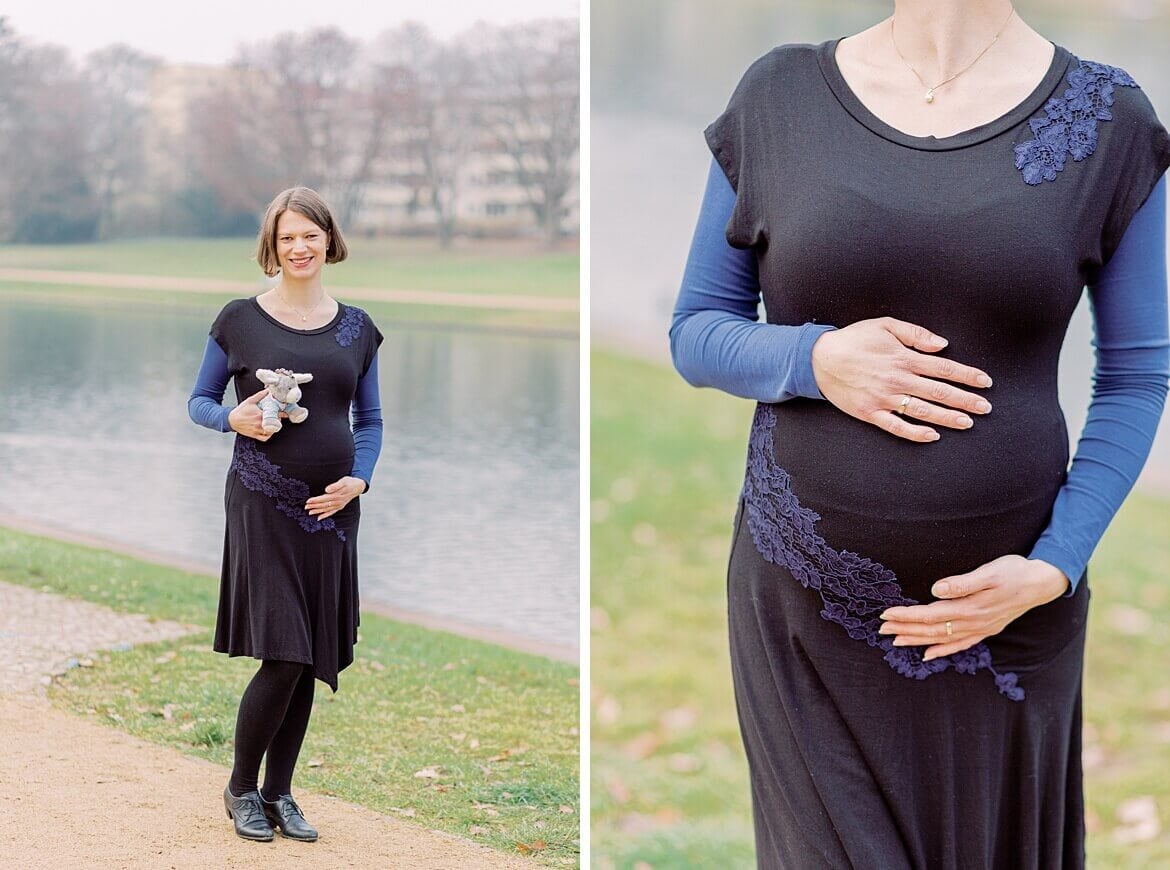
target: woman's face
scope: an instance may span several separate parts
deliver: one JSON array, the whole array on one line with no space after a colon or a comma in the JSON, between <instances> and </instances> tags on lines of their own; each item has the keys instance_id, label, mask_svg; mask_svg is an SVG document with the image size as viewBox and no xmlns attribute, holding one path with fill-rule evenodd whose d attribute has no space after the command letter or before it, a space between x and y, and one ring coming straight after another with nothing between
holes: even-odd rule
<instances>
[{"instance_id":1,"label":"woman's face","mask_svg":"<svg viewBox=\"0 0 1170 870\"><path fill-rule=\"evenodd\" d=\"M328 245L328 235L321 227L305 216L290 209L285 211L278 219L276 237L276 252L282 275L299 280L311 280L319 276L325 262Z\"/></svg>"}]
</instances>

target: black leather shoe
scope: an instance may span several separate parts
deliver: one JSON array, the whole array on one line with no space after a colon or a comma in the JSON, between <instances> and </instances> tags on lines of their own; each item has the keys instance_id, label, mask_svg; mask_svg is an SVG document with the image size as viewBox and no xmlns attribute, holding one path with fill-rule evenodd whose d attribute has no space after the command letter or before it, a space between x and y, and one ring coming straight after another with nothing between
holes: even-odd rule
<instances>
[{"instance_id":1,"label":"black leather shoe","mask_svg":"<svg viewBox=\"0 0 1170 870\"><path fill-rule=\"evenodd\" d=\"M278 828L283 836L290 839L312 842L318 840L318 832L306 821L302 812L290 794L278 797L275 801L269 801L261 797L265 815L273 828Z\"/></svg>"},{"instance_id":2,"label":"black leather shoe","mask_svg":"<svg viewBox=\"0 0 1170 870\"><path fill-rule=\"evenodd\" d=\"M259 791L255 790L246 793L240 797L236 797L231 794L229 788L225 788L224 795L225 808L229 817L233 820L236 834L242 838L258 841L271 841L274 837L274 832L267 819Z\"/></svg>"}]
</instances>

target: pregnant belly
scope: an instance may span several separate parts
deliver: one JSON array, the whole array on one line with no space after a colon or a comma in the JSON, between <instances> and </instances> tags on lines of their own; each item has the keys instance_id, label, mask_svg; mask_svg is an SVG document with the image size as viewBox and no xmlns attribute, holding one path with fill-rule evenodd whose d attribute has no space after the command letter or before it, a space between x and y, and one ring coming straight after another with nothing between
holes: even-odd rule
<instances>
[{"instance_id":1,"label":"pregnant belly","mask_svg":"<svg viewBox=\"0 0 1170 870\"><path fill-rule=\"evenodd\" d=\"M1055 497L1065 477L1068 455L1066 428L1058 404L1030 405L1025 416L999 401L993 414L976 420L974 428L964 431L940 429L941 440L927 444L910 442L850 417L825 402L802 401L758 407L753 425L750 475L769 460L789 474L791 490L801 506L818 513L817 532L832 548L854 552L883 564L897 575L906 595L928 601L930 585L940 577L965 572L1009 552L1026 555L1047 524Z\"/></svg>"}]
</instances>

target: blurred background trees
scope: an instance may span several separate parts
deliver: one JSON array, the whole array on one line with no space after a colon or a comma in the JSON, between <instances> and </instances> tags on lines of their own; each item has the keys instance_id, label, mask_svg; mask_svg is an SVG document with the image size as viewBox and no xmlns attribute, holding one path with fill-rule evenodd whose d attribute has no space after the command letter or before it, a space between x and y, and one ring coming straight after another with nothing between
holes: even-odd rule
<instances>
[{"instance_id":1,"label":"blurred background trees","mask_svg":"<svg viewBox=\"0 0 1170 870\"><path fill-rule=\"evenodd\" d=\"M551 244L579 229L579 57L577 21L553 19L504 27L481 24L448 41L437 40L422 25L407 23L362 42L334 28L280 34L240 47L233 62L225 66L165 63L124 45L108 46L78 62L62 48L24 39L0 18L0 243L59 243L157 235L221 236L254 233L260 211L277 191L299 183L316 188L329 200L347 231L369 235L432 235L446 247L459 235L539 238Z\"/></svg>"}]
</instances>

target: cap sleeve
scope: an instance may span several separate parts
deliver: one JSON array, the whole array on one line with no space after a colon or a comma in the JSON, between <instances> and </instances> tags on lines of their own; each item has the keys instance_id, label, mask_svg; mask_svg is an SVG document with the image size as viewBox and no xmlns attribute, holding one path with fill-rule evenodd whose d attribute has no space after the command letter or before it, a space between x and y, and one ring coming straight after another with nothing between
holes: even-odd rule
<instances>
[{"instance_id":1,"label":"cap sleeve","mask_svg":"<svg viewBox=\"0 0 1170 870\"><path fill-rule=\"evenodd\" d=\"M230 358L233 343L232 336L236 319L235 313L242 302L246 304L246 300L232 300L223 307L213 322L209 331L210 336Z\"/></svg>"},{"instance_id":2,"label":"cap sleeve","mask_svg":"<svg viewBox=\"0 0 1170 870\"><path fill-rule=\"evenodd\" d=\"M769 107L768 93L776 74L775 51L754 62L737 85L723 113L706 128L704 133L709 149L735 192L736 198L726 229L727 240L735 248L749 248L766 240L766 230L760 205L761 195L760 180L755 177L753 167L772 144L765 141L766 130L764 113Z\"/></svg>"},{"instance_id":3,"label":"cap sleeve","mask_svg":"<svg viewBox=\"0 0 1170 870\"><path fill-rule=\"evenodd\" d=\"M368 328L363 331L367 337L363 350L364 354L362 368L362 377L367 373L382 342L384 337L367 312L362 311Z\"/></svg>"},{"instance_id":4,"label":"cap sleeve","mask_svg":"<svg viewBox=\"0 0 1170 870\"><path fill-rule=\"evenodd\" d=\"M1102 231L1102 262L1108 262L1116 250L1130 223L1170 165L1170 137L1144 92L1139 87L1122 87L1115 90L1116 102L1112 108L1113 124L1118 125L1122 158L1114 162L1119 168L1119 174Z\"/></svg>"}]
</instances>

